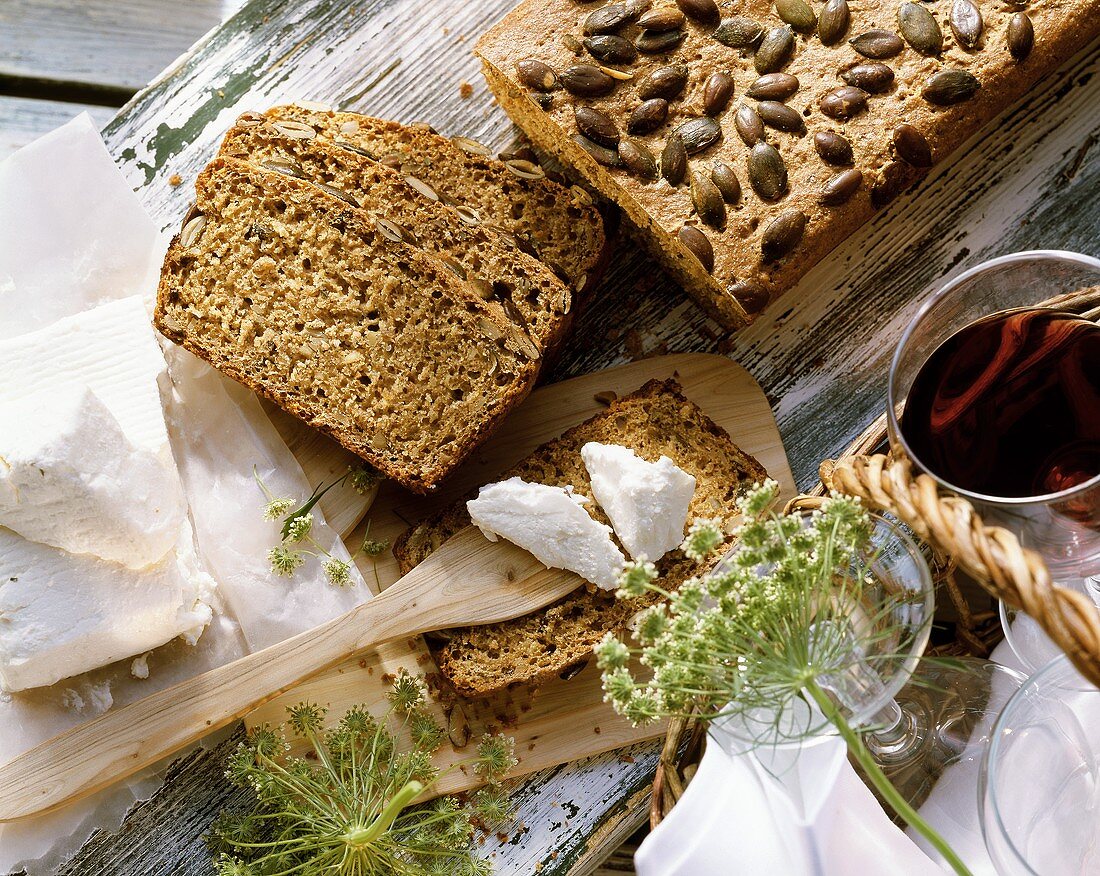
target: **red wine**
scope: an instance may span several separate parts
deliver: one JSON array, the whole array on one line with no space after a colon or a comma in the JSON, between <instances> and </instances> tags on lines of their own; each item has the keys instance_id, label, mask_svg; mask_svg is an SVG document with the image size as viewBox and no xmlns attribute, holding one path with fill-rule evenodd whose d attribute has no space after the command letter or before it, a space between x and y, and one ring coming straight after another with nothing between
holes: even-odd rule
<instances>
[{"instance_id":1,"label":"red wine","mask_svg":"<svg viewBox=\"0 0 1100 876\"><path fill-rule=\"evenodd\" d=\"M946 340L922 366L906 399L900 428L919 463L951 485L973 492L1000 498L1030 497L1062 491L1100 475L1100 326L1074 315L1045 309L1026 309L1000 312L971 324Z\"/></svg>"}]
</instances>

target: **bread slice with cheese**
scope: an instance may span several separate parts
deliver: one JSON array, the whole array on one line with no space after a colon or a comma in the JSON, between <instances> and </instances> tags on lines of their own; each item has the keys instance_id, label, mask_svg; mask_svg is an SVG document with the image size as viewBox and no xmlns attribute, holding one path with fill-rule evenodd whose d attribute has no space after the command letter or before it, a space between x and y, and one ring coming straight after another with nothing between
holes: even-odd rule
<instances>
[{"instance_id":1,"label":"bread slice with cheese","mask_svg":"<svg viewBox=\"0 0 1100 876\"><path fill-rule=\"evenodd\" d=\"M719 517L730 529L736 517L736 496L767 476L763 466L733 443L728 434L682 393L676 380L653 381L611 404L607 410L544 445L499 477L501 481L511 477L549 485L571 485L577 494L592 499L590 479L580 452L589 441L626 446L649 462L665 455L698 481L689 509L689 519ZM611 593L584 586L541 611L511 621L485 626L450 630L431 641L439 670L462 696L483 697L517 684L536 686L558 676L570 677L591 656L592 650L606 632L623 630L637 612L654 601L648 597L620 601ZM394 551L405 574L471 521L462 500L411 529L396 543ZM706 569L674 549L657 564L665 583L673 588ZM600 523L610 523L598 505L593 500L584 505Z\"/></svg>"},{"instance_id":2,"label":"bread slice with cheese","mask_svg":"<svg viewBox=\"0 0 1100 876\"><path fill-rule=\"evenodd\" d=\"M429 492L455 468L529 392L539 371L529 341L438 260L405 240L397 228L306 182L228 158L218 158L198 177L196 206L167 252L159 287L155 321L161 333L325 433L387 475L417 492Z\"/></svg>"}]
</instances>

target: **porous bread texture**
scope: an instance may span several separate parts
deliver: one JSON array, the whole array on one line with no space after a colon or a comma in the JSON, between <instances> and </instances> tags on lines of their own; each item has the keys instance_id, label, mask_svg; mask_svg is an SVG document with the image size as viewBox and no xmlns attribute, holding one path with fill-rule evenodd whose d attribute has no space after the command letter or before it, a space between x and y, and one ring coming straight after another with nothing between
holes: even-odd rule
<instances>
[{"instance_id":1,"label":"porous bread texture","mask_svg":"<svg viewBox=\"0 0 1100 876\"><path fill-rule=\"evenodd\" d=\"M169 338L333 438L387 475L418 493L430 491L527 395L537 375L537 365L510 336L510 330L441 263L401 241L390 239L363 211L302 181L227 158L218 158L197 178L197 203L167 252L158 291L155 324Z\"/></svg>"},{"instance_id":2,"label":"porous bread texture","mask_svg":"<svg viewBox=\"0 0 1100 876\"><path fill-rule=\"evenodd\" d=\"M936 165L942 164L955 148L1100 33L1100 0L1032 0L1028 4L980 3L985 32L976 50L961 47L947 23L951 0L918 4L933 14L944 36L942 55L928 58L907 45L896 57L883 60L896 74L887 93L870 95L866 111L843 123L823 114L819 98L845 83L839 74L858 63L870 63L850 46L847 40L876 27L897 33L900 0L876 0L850 4L850 28L836 46L825 46L815 35L795 35L794 56L780 71L797 77L800 88L786 103L804 117L805 134L766 129L766 139L779 150L789 173L789 194L770 203L751 188L747 166L749 150L733 126L739 105L758 106L746 93L758 76L751 51L730 48L711 37L717 23L701 24L688 18L684 41L664 54L640 54L635 63L611 65L625 74L608 97L576 98L562 88L539 96L517 81L516 62L533 57L560 73L572 64L599 64L586 50L573 51L565 42L579 47L585 18L604 4L579 4L571 0L524 0L479 40L477 48L490 89L532 142L578 172L586 182L622 208L651 251L715 320L734 330L791 287L818 262L877 212L869 192L888 170L899 175L896 191L902 191L926 172L899 160L892 143L893 130L901 123L911 124L927 139ZM654 68L685 63L690 71L686 88L670 105L667 121L650 134L633 136L659 158L674 126L703 115L704 84L712 72L724 71L734 76L734 95L726 110L717 115L723 139L690 158L684 183L675 188L662 178L649 182L630 175L624 168L603 166L571 139L578 133L573 108L587 105L606 112L626 137L628 115L641 103L636 86ZM707 173L716 159L733 167L743 194L738 204L727 204L728 218L723 231L704 225L694 208L688 181L692 172ZM863 185L845 205L827 207L818 201L825 182L847 167L829 167L815 151L812 135L823 130L841 133L852 142L855 167L863 172ZM923 85L933 73L946 68L968 69L982 84L975 97L954 106L936 107L921 96ZM788 210L801 210L809 219L800 243L786 256L770 262L762 258L762 236L769 223ZM1008 23L1017 12L1026 12L1034 24L1034 47L1024 61L1016 61L1007 49ZM769 29L783 25L771 0L720 3L721 16L747 16ZM682 225L695 226L709 238L714 252L714 271L710 274L676 236ZM634 22L615 32L632 42L642 29Z\"/></svg>"},{"instance_id":3,"label":"porous bread texture","mask_svg":"<svg viewBox=\"0 0 1100 876\"><path fill-rule=\"evenodd\" d=\"M407 125L348 112L325 111L288 105L273 108L266 113L269 119L295 121L313 126L324 138L346 142L366 151L379 160L397 165L402 172L422 179L452 203L475 209L480 220L514 234L524 244L530 245L537 256L566 280L577 295L588 292L607 243L603 221L589 193L578 187L566 187L543 176L533 179L521 178L492 156L487 147L466 138L449 138L436 133L424 125Z\"/></svg>"},{"instance_id":4,"label":"porous bread texture","mask_svg":"<svg viewBox=\"0 0 1100 876\"><path fill-rule=\"evenodd\" d=\"M676 380L652 380L633 393L612 403L607 410L535 450L530 456L500 476L500 480L518 476L526 481L561 486L572 485L578 495L592 499L590 480L579 452L588 441L621 444L651 462L665 454L698 481L687 519L718 517L729 532L736 521L735 498L767 475L762 465L735 445L728 434L682 394ZM650 596L627 600L616 599L613 593L583 586L544 610L504 623L445 631L445 641L429 640L439 669L461 695L472 698L488 696L516 684L536 686L556 677L570 677L590 658L593 648L608 631L622 631L637 612L656 600ZM463 500L414 527L398 540L393 550L405 574L471 521ZM664 586L674 588L706 568L688 559L677 548L657 563ZM596 520L611 525L594 500L584 505Z\"/></svg>"},{"instance_id":5,"label":"porous bread texture","mask_svg":"<svg viewBox=\"0 0 1100 876\"><path fill-rule=\"evenodd\" d=\"M443 204L429 186L359 154L353 148L312 137L286 136L271 121L248 113L226 134L219 153L327 187L330 192L366 209L370 214L394 222L414 245L430 252L479 293L501 318L510 320L531 340L533 357L553 350L564 336L572 303L570 290L546 265L520 250L513 242Z\"/></svg>"}]
</instances>

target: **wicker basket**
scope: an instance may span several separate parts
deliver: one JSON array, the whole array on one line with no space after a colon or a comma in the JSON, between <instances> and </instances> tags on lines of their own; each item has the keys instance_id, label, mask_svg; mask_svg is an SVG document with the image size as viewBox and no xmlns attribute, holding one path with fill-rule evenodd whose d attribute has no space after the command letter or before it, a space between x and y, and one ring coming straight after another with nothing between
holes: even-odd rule
<instances>
[{"instance_id":1,"label":"wicker basket","mask_svg":"<svg viewBox=\"0 0 1100 876\"><path fill-rule=\"evenodd\" d=\"M909 460L892 458L888 451L885 413L861 434L840 459L825 461L821 467L821 483L807 494L792 500L787 509L817 505L829 489L860 497L867 506L890 513L908 525L931 553L933 574L938 593L947 594L948 600L937 599L937 618L950 634L929 650L929 654L985 657L1003 636L993 600L998 599L1033 616L1087 678L1100 686L1100 618L1090 597L1055 585L1041 557L1022 547L1010 531L985 525L967 500L942 492L934 480L926 475L915 475ZM697 721L675 720L670 725L654 781L650 810L650 826L655 828L681 797L701 758L705 730ZM1100 288L1090 288L1049 300L1046 306L1081 314L1093 319L1100 317ZM960 572L982 589L960 582Z\"/></svg>"}]
</instances>

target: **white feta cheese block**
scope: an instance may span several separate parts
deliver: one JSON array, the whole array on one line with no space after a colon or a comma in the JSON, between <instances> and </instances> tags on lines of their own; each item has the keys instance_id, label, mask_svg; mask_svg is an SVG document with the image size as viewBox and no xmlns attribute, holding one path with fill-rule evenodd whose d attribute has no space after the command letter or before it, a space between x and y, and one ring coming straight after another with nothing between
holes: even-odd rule
<instances>
[{"instance_id":1,"label":"white feta cheese block","mask_svg":"<svg viewBox=\"0 0 1100 876\"><path fill-rule=\"evenodd\" d=\"M696 479L663 455L655 462L646 461L630 449L619 445L590 442L581 447L581 456L590 477L593 495L611 522L618 539L634 559L642 557L655 562L682 543L690 504L696 487Z\"/></svg>"},{"instance_id":2,"label":"white feta cheese block","mask_svg":"<svg viewBox=\"0 0 1100 876\"><path fill-rule=\"evenodd\" d=\"M31 540L58 547L73 553L90 554L136 569L157 563L173 548L188 510L177 471L149 449L132 445L105 404L88 387L64 386L53 393L3 404L0 420L0 524Z\"/></svg>"},{"instance_id":3,"label":"white feta cheese block","mask_svg":"<svg viewBox=\"0 0 1100 876\"><path fill-rule=\"evenodd\" d=\"M134 570L87 555L76 555L28 540L0 526L0 688L11 692L55 684L60 680L148 651L181 636L194 643L212 618L209 600L214 585L195 556L189 524L185 523L175 550L151 568Z\"/></svg>"},{"instance_id":4,"label":"white feta cheese block","mask_svg":"<svg viewBox=\"0 0 1100 876\"><path fill-rule=\"evenodd\" d=\"M545 566L569 570L603 589L613 589L626 558L612 540L610 528L594 519L583 506L587 500L562 487L526 482L517 476L504 481L483 486L477 498L466 502L471 519L491 541L501 537L532 553Z\"/></svg>"},{"instance_id":5,"label":"white feta cheese block","mask_svg":"<svg viewBox=\"0 0 1100 876\"><path fill-rule=\"evenodd\" d=\"M148 449L171 463L171 453L161 400L160 383L168 381L166 363L141 297L132 295L59 320L42 329L0 341L0 414L10 402L31 398L46 400L65 387L86 387L92 390L112 413L130 442L137 447Z\"/></svg>"}]
</instances>

